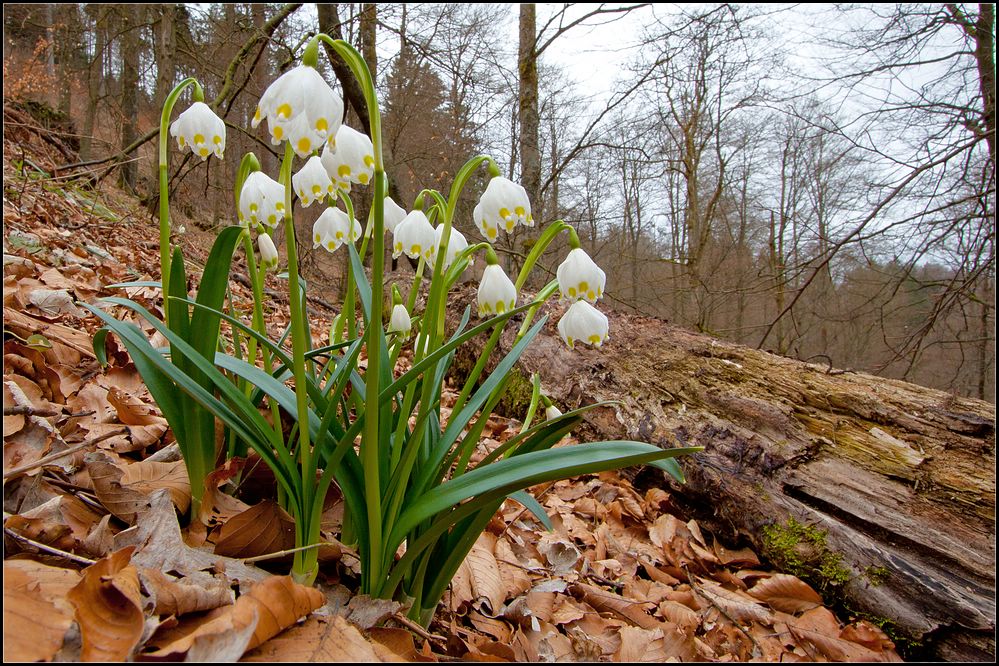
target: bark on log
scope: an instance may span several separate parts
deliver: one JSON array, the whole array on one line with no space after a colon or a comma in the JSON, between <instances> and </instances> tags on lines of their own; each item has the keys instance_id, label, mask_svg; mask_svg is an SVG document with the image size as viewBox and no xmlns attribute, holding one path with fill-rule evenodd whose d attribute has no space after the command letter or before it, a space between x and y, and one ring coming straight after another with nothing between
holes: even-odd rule
<instances>
[{"instance_id":1,"label":"bark on log","mask_svg":"<svg viewBox=\"0 0 999 666\"><path fill-rule=\"evenodd\" d=\"M617 400L619 405L592 410L578 433L581 439L635 439L669 446L702 445L705 451L682 460L688 482L681 487L654 469L642 473L665 485L723 540L748 540L759 551L775 560L773 533L790 519L826 531L824 551L840 556L838 573L849 582L831 582L826 592L836 592L850 611L890 620L894 627L924 646L915 655L928 658L995 661L995 406L899 381L796 361L685 331L656 319L611 314L611 338L600 350L582 346L571 352L559 338L554 325L564 308L546 305L551 320L518 362L524 377L539 371L545 390L562 410L606 400ZM484 339L458 352L457 372L472 366ZM501 347L509 351L516 327L508 326ZM459 293L459 301L475 302L467 287Z\"/></svg>"}]
</instances>

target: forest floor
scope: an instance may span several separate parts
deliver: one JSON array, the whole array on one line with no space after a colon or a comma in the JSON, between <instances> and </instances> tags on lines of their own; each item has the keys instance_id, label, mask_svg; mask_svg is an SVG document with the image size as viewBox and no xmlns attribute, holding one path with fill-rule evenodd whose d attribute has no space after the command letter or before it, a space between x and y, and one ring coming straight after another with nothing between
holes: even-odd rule
<instances>
[{"instance_id":1,"label":"forest floor","mask_svg":"<svg viewBox=\"0 0 999 666\"><path fill-rule=\"evenodd\" d=\"M158 289L108 287L112 284L160 277L156 223L136 199L105 183L98 187L52 174L66 155L19 112L5 107L4 176L4 661L63 660L370 661L900 661L889 638L869 622L834 615L816 591L796 577L771 570L751 549L722 543L679 512L664 488L638 488L617 472L585 476L529 489L551 517L555 530L547 531L518 504L508 500L472 549L427 630L408 621L400 604L358 596L357 554L335 539L342 505L334 491L328 499L318 587L300 587L285 576L290 560L260 558L293 546L289 518L276 506L273 479L253 460L231 460L211 475L210 509L188 524L190 486L171 434L124 349L111 338L108 368L99 365L91 344L100 322L77 305L124 293L158 313ZM190 262L204 262L213 235L190 224L180 241ZM482 442L483 452L519 431L517 420L493 417ZM333 312L314 302L311 322L317 341L327 337ZM275 297L267 310L267 325L276 333L287 324L287 304ZM233 306L249 312L250 289L233 282ZM283 283L271 277L270 289L279 294ZM445 391L444 413L457 394ZM235 489L230 481L240 472L243 482Z\"/></svg>"}]
</instances>

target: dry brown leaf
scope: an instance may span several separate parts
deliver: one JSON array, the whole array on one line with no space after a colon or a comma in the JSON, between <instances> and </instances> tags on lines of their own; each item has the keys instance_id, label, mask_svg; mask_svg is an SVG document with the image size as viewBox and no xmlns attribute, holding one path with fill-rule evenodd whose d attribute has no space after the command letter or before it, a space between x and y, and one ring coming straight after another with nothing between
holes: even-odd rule
<instances>
[{"instance_id":1,"label":"dry brown leaf","mask_svg":"<svg viewBox=\"0 0 999 666\"><path fill-rule=\"evenodd\" d=\"M174 504L182 514L186 513L190 506L191 498L191 489L185 465L182 461L166 463L143 460L135 463L130 464L126 467L120 481L124 487L134 490L144 495L149 495L154 491L162 488L168 491Z\"/></svg>"},{"instance_id":2,"label":"dry brown leaf","mask_svg":"<svg viewBox=\"0 0 999 666\"><path fill-rule=\"evenodd\" d=\"M221 491L220 487L241 472L246 461L241 459L229 459L225 464L209 473L205 479L205 490L201 506L199 518L204 525L211 527L218 524L224 523L250 508L247 504L228 494Z\"/></svg>"},{"instance_id":3,"label":"dry brown leaf","mask_svg":"<svg viewBox=\"0 0 999 666\"><path fill-rule=\"evenodd\" d=\"M215 552L229 557L248 558L278 552L295 547L294 519L275 502L271 500L266 500L230 518L222 527L216 539Z\"/></svg>"},{"instance_id":4,"label":"dry brown leaf","mask_svg":"<svg viewBox=\"0 0 999 666\"><path fill-rule=\"evenodd\" d=\"M755 599L740 591L734 591L728 590L709 580L699 579L699 591L717 606L738 622L759 622L765 624L771 623L773 619L772 612L758 604Z\"/></svg>"},{"instance_id":5,"label":"dry brown leaf","mask_svg":"<svg viewBox=\"0 0 999 666\"><path fill-rule=\"evenodd\" d=\"M139 573L140 579L149 597L153 613L159 615L180 615L191 612L210 610L233 603L233 594L226 581L203 574L201 575L192 574L183 578L175 577L156 569L140 568Z\"/></svg>"},{"instance_id":6,"label":"dry brown leaf","mask_svg":"<svg viewBox=\"0 0 999 666\"><path fill-rule=\"evenodd\" d=\"M49 566L29 560L10 560L3 563L3 657L5 662L51 661L62 646L65 635L73 621L73 609L65 600L66 594L80 579L78 572Z\"/></svg>"},{"instance_id":7,"label":"dry brown leaf","mask_svg":"<svg viewBox=\"0 0 999 666\"><path fill-rule=\"evenodd\" d=\"M621 639L621 646L613 656L614 662L629 663L658 663L665 662L671 655L666 652L663 628L658 628L650 630L637 627L622 627L620 631Z\"/></svg>"},{"instance_id":8,"label":"dry brown leaf","mask_svg":"<svg viewBox=\"0 0 999 666\"><path fill-rule=\"evenodd\" d=\"M636 602L620 595L600 588L583 583L575 583L568 588L575 597L585 602L601 613L609 613L643 628L652 629L658 627L661 623L646 612L653 604Z\"/></svg>"},{"instance_id":9,"label":"dry brown leaf","mask_svg":"<svg viewBox=\"0 0 999 666\"><path fill-rule=\"evenodd\" d=\"M823 604L822 598L806 583L795 576L788 574L776 574L769 578L758 582L748 592L750 596L766 603L776 610L788 613L796 613L809 610Z\"/></svg>"},{"instance_id":10,"label":"dry brown leaf","mask_svg":"<svg viewBox=\"0 0 999 666\"><path fill-rule=\"evenodd\" d=\"M381 661L394 661L407 662L416 661L418 653L415 646L412 633L407 630L396 628L374 627L367 630L368 636Z\"/></svg>"},{"instance_id":11,"label":"dry brown leaf","mask_svg":"<svg viewBox=\"0 0 999 666\"><path fill-rule=\"evenodd\" d=\"M805 627L789 623L790 632L797 638L810 644L830 660L835 661L861 663L884 662L902 662L894 651L872 650L860 644Z\"/></svg>"},{"instance_id":12,"label":"dry brown leaf","mask_svg":"<svg viewBox=\"0 0 999 666\"><path fill-rule=\"evenodd\" d=\"M254 631L244 650L251 650L296 623L299 619L324 603L324 597L319 590L298 584L286 576L274 576L252 587L248 593L240 597L233 605L217 609L208 615L205 622L192 632L171 642L148 656L157 658L164 657L175 657L187 653L200 637L217 636L226 643L224 636L235 632L242 634L251 625Z\"/></svg>"},{"instance_id":13,"label":"dry brown leaf","mask_svg":"<svg viewBox=\"0 0 999 666\"><path fill-rule=\"evenodd\" d=\"M35 508L18 515L11 516L7 521L5 526L32 540L67 551L73 551L83 546L84 541L101 518L101 514L72 495L59 495Z\"/></svg>"},{"instance_id":14,"label":"dry brown leaf","mask_svg":"<svg viewBox=\"0 0 999 666\"><path fill-rule=\"evenodd\" d=\"M401 609L402 605L398 602L392 600L372 598L367 595L356 595L351 598L347 605L345 616L350 622L364 630L369 629L383 622Z\"/></svg>"},{"instance_id":15,"label":"dry brown leaf","mask_svg":"<svg viewBox=\"0 0 999 666\"><path fill-rule=\"evenodd\" d=\"M501 610L507 598L508 590L501 577L499 568L494 553L496 542L496 536L488 532L482 532L466 557L469 570L473 595L473 606L488 616L495 617Z\"/></svg>"},{"instance_id":16,"label":"dry brown leaf","mask_svg":"<svg viewBox=\"0 0 999 666\"><path fill-rule=\"evenodd\" d=\"M667 620L678 626L682 630L691 635L693 631L700 623L700 615L686 606L675 601L669 600L663 600L659 606L659 613Z\"/></svg>"},{"instance_id":17,"label":"dry brown leaf","mask_svg":"<svg viewBox=\"0 0 999 666\"><path fill-rule=\"evenodd\" d=\"M857 643L875 651L894 651L895 645L885 633L879 628L866 621L862 620L846 626L840 635L842 639Z\"/></svg>"},{"instance_id":18,"label":"dry brown leaf","mask_svg":"<svg viewBox=\"0 0 999 666\"><path fill-rule=\"evenodd\" d=\"M111 386L108 391L107 400L115 409L121 423L132 426L146 426L154 424L165 424L165 419L153 412L153 408L117 386Z\"/></svg>"},{"instance_id":19,"label":"dry brown leaf","mask_svg":"<svg viewBox=\"0 0 999 666\"><path fill-rule=\"evenodd\" d=\"M497 538L494 553L506 591L507 599L520 595L530 589L532 584L531 578L520 563L507 538Z\"/></svg>"},{"instance_id":20,"label":"dry brown leaf","mask_svg":"<svg viewBox=\"0 0 999 666\"><path fill-rule=\"evenodd\" d=\"M83 642L81 659L85 661L125 661L141 640L144 623L137 570L129 564L133 548L125 548L114 553L84 570L82 580L68 593L68 598L75 608L75 618L80 627Z\"/></svg>"},{"instance_id":21,"label":"dry brown leaf","mask_svg":"<svg viewBox=\"0 0 999 666\"><path fill-rule=\"evenodd\" d=\"M357 663L381 661L372 644L363 636L359 630L341 616L335 615L330 617L314 616L301 625L296 626L245 655L242 660L248 662L287 662L310 663L335 662Z\"/></svg>"},{"instance_id":22,"label":"dry brown leaf","mask_svg":"<svg viewBox=\"0 0 999 666\"><path fill-rule=\"evenodd\" d=\"M162 488L167 490L175 506L182 512L186 512L190 505L190 485L187 479L186 469L181 461L170 463L144 461L128 464L117 462L106 451L89 452L85 457L97 497L112 514L128 523L133 523L137 513L148 510L150 493Z\"/></svg>"}]
</instances>

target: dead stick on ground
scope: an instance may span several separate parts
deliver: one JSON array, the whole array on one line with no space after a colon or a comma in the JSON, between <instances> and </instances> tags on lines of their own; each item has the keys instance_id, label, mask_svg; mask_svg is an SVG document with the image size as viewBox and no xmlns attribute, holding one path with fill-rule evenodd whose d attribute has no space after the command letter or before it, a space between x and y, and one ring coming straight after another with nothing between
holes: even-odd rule
<instances>
[{"instance_id":1,"label":"dead stick on ground","mask_svg":"<svg viewBox=\"0 0 999 666\"><path fill-rule=\"evenodd\" d=\"M53 453L43 457L36 461L11 470L4 473L2 478L5 480L13 476L27 472L69 455L114 436L124 434L128 432L126 428L108 432L62 451Z\"/></svg>"},{"instance_id":2,"label":"dead stick on ground","mask_svg":"<svg viewBox=\"0 0 999 666\"><path fill-rule=\"evenodd\" d=\"M13 538L28 544L42 551L68 559L75 562L89 566L97 561L91 559L76 555L32 540L17 533L10 529L5 527L3 532Z\"/></svg>"},{"instance_id":3,"label":"dead stick on ground","mask_svg":"<svg viewBox=\"0 0 999 666\"><path fill-rule=\"evenodd\" d=\"M441 642L447 644L447 638L437 635L431 634L420 625L400 613L395 613L390 617L426 640L431 640Z\"/></svg>"}]
</instances>

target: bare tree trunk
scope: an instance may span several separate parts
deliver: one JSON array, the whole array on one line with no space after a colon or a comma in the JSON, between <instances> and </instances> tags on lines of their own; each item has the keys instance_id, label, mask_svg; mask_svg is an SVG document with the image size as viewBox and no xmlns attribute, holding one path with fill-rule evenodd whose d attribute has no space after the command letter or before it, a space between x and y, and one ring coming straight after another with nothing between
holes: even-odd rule
<instances>
[{"instance_id":1,"label":"bare tree trunk","mask_svg":"<svg viewBox=\"0 0 999 666\"><path fill-rule=\"evenodd\" d=\"M172 3L168 3L156 6L149 6L150 14L156 14L155 37L155 51L157 74L154 102L154 109L162 109L166 99L173 87L176 71L174 56L176 50L175 27L175 20L177 5ZM158 163L154 161L152 165L154 183L158 178Z\"/></svg>"},{"instance_id":2,"label":"bare tree trunk","mask_svg":"<svg viewBox=\"0 0 999 666\"><path fill-rule=\"evenodd\" d=\"M121 9L123 35L121 45L122 80L121 85L121 106L122 118L120 134L120 146L123 151L137 139L138 96L139 74L138 69L139 51L138 14L143 8L139 5L124 5ZM121 183L125 187L134 191L137 181L137 166L133 155L126 156L126 160L121 166Z\"/></svg>"},{"instance_id":3,"label":"bare tree trunk","mask_svg":"<svg viewBox=\"0 0 999 666\"><path fill-rule=\"evenodd\" d=\"M95 5L94 38L95 42L94 55L88 66L88 96L80 147L81 158L86 161L93 158L93 146L97 105L104 92L104 70L103 66L107 37L107 9L102 5Z\"/></svg>"},{"instance_id":4,"label":"bare tree trunk","mask_svg":"<svg viewBox=\"0 0 999 666\"><path fill-rule=\"evenodd\" d=\"M540 221L544 219L540 194L541 173L539 143L538 73L537 62L536 5L531 2L520 5L519 44L518 64L519 70L519 103L518 110L520 130L519 139L519 150L521 169L521 183L525 188L534 209L534 217Z\"/></svg>"}]
</instances>

